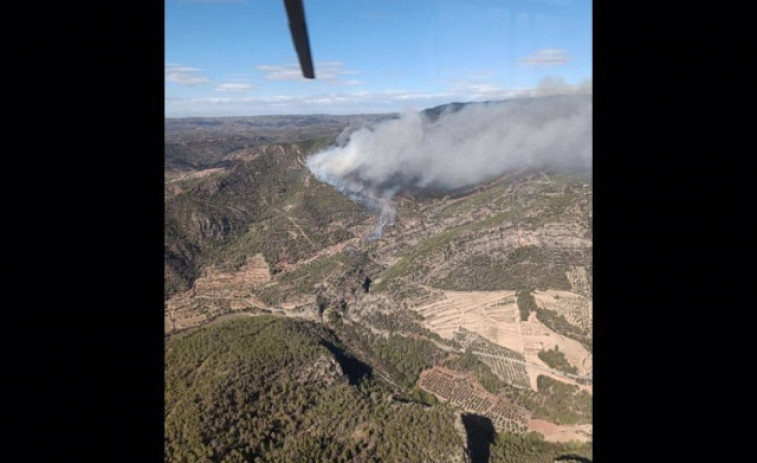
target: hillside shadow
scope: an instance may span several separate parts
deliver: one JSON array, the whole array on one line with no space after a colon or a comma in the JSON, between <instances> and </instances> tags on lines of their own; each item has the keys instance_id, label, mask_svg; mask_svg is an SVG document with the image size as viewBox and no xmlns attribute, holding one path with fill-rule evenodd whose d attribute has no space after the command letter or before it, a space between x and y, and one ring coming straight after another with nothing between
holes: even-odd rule
<instances>
[{"instance_id":1,"label":"hillside shadow","mask_svg":"<svg viewBox=\"0 0 757 463\"><path fill-rule=\"evenodd\" d=\"M588 458L577 455L562 455L554 459L555 462L578 463L592 463L592 460L588 459Z\"/></svg>"},{"instance_id":2,"label":"hillside shadow","mask_svg":"<svg viewBox=\"0 0 757 463\"><path fill-rule=\"evenodd\" d=\"M371 378L373 374L371 366L353 357L346 355L343 351L327 340L321 340L321 344L329 350L339 363L342 370L348 377L350 385L355 385L365 378Z\"/></svg>"},{"instance_id":3,"label":"hillside shadow","mask_svg":"<svg viewBox=\"0 0 757 463\"><path fill-rule=\"evenodd\" d=\"M490 447L494 440L495 434L495 430L492 421L488 418L484 416L472 414L463 414L462 421L466 431L467 439L467 446L471 459L471 463L488 463L490 458Z\"/></svg>"}]
</instances>

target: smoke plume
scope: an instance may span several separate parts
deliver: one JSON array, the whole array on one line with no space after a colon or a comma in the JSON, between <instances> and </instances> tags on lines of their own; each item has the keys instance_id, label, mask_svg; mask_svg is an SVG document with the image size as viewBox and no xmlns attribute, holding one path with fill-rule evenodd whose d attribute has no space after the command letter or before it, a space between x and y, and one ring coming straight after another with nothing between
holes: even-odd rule
<instances>
[{"instance_id":1,"label":"smoke plume","mask_svg":"<svg viewBox=\"0 0 757 463\"><path fill-rule=\"evenodd\" d=\"M384 228L393 224L395 212L392 200L395 194L405 191L416 192L442 192L479 184L516 169L538 167L566 170L590 168L592 155L592 95L566 95L518 99L494 103L454 105L418 112L405 112L398 118L385 121L374 127L348 128L338 138L337 144L308 158L307 165L316 178L333 186L354 201L373 211L377 215L376 227L368 239L380 237Z\"/></svg>"}]
</instances>

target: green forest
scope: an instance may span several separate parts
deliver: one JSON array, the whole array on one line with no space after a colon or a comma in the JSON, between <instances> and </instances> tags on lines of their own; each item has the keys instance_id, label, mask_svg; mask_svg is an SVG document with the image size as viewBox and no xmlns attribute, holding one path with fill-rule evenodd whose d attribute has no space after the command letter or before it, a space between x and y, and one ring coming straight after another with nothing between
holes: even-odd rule
<instances>
[{"instance_id":1,"label":"green forest","mask_svg":"<svg viewBox=\"0 0 757 463\"><path fill-rule=\"evenodd\" d=\"M538 353L538 357L550 367L571 374L578 374L578 371L576 367L570 364L565 356L559 349L557 345L555 345L554 349L545 350Z\"/></svg>"},{"instance_id":2,"label":"green forest","mask_svg":"<svg viewBox=\"0 0 757 463\"><path fill-rule=\"evenodd\" d=\"M385 461L420 462L446 461L464 451L465 436L455 424L459 419L455 409L414 386L419 371L445 359L443 352L427 340L392 335L387 338L365 335L364 352L395 379L403 389L396 390L377 377L371 366L361 361L336 334L321 324L266 315L215 322L185 336L168 339L166 346L165 369L165 462L374 462ZM591 459L591 444L550 444L534 433L524 436L502 433L490 443L491 462L532 462L551 461L554 456L572 454ZM520 393L520 399L538 411L543 410L558 422L583 422L588 416L566 413L537 393ZM471 355L464 355L448 363L451 368L471 370L492 391L502 387L501 383ZM582 396L540 377L539 389L556 397L581 402ZM364 336L363 330L345 326L340 336Z\"/></svg>"},{"instance_id":3,"label":"green forest","mask_svg":"<svg viewBox=\"0 0 757 463\"><path fill-rule=\"evenodd\" d=\"M454 414L450 408L442 404L430 407L420 403L394 401L390 390L368 375L353 384L335 368L333 351L342 356L349 357L337 339L320 325L265 316L222 322L169 342L166 347L165 460L173 462L238 462L415 461L419 462L440 461L463 448L462 438L453 428Z\"/></svg>"}]
</instances>

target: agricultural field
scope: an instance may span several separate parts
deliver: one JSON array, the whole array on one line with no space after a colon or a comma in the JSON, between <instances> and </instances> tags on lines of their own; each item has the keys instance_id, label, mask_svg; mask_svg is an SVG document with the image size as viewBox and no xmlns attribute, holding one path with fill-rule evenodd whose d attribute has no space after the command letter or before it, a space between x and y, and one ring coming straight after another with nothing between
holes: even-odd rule
<instances>
[{"instance_id":1,"label":"agricultural field","mask_svg":"<svg viewBox=\"0 0 757 463\"><path fill-rule=\"evenodd\" d=\"M424 318L424 324L428 329L437 333L443 338L451 339L461 327L474 332L495 343L521 353L523 349L518 324L518 313L513 291L470 292L444 291L443 298L426 305L411 307Z\"/></svg>"},{"instance_id":2,"label":"agricultural field","mask_svg":"<svg viewBox=\"0 0 757 463\"><path fill-rule=\"evenodd\" d=\"M491 371L503 381L514 386L522 388L530 388L530 383L526 367L526 359L523 354L514 351L505 347L500 346L464 328L460 328L453 338L457 342L468 350L481 361L490 367Z\"/></svg>"},{"instance_id":3,"label":"agricultural field","mask_svg":"<svg viewBox=\"0 0 757 463\"><path fill-rule=\"evenodd\" d=\"M433 394L442 400L453 404L468 412L489 417L495 425L496 429L501 432L509 432L522 433L528 430L528 418L526 412L520 407L509 402L504 398L493 395L471 382L469 378L449 369L438 367L422 373L419 382L419 387Z\"/></svg>"},{"instance_id":4,"label":"agricultural field","mask_svg":"<svg viewBox=\"0 0 757 463\"><path fill-rule=\"evenodd\" d=\"M564 317L568 322L586 332L591 337L593 331L592 326L593 316L591 299L584 296L566 291L549 290L545 291L537 291L534 292L535 303L541 308L551 310Z\"/></svg>"},{"instance_id":5,"label":"agricultural field","mask_svg":"<svg viewBox=\"0 0 757 463\"><path fill-rule=\"evenodd\" d=\"M536 377L543 372L528 365L548 367L538 356L539 352L558 347L571 365L577 369L579 376L591 373L591 353L586 347L576 340L553 331L539 320L536 312L531 312L526 321L521 320L515 292L509 291L474 292L443 291L431 302L410 307L423 318L422 325L442 338L452 340L473 351L474 355L489 366L494 374L509 384L519 387L536 389ZM581 302L586 302L579 296L572 298L565 297L569 302L564 306L577 308Z\"/></svg>"}]
</instances>

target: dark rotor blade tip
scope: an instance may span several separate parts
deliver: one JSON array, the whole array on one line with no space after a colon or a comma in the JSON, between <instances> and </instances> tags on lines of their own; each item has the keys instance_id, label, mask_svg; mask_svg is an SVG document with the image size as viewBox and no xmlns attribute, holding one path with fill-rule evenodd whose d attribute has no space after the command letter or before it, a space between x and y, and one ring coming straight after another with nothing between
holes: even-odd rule
<instances>
[{"instance_id":1,"label":"dark rotor blade tip","mask_svg":"<svg viewBox=\"0 0 757 463\"><path fill-rule=\"evenodd\" d=\"M312 59L302 0L284 0L288 18L290 30L299 61L304 78L314 79L315 75L313 67Z\"/></svg>"}]
</instances>

